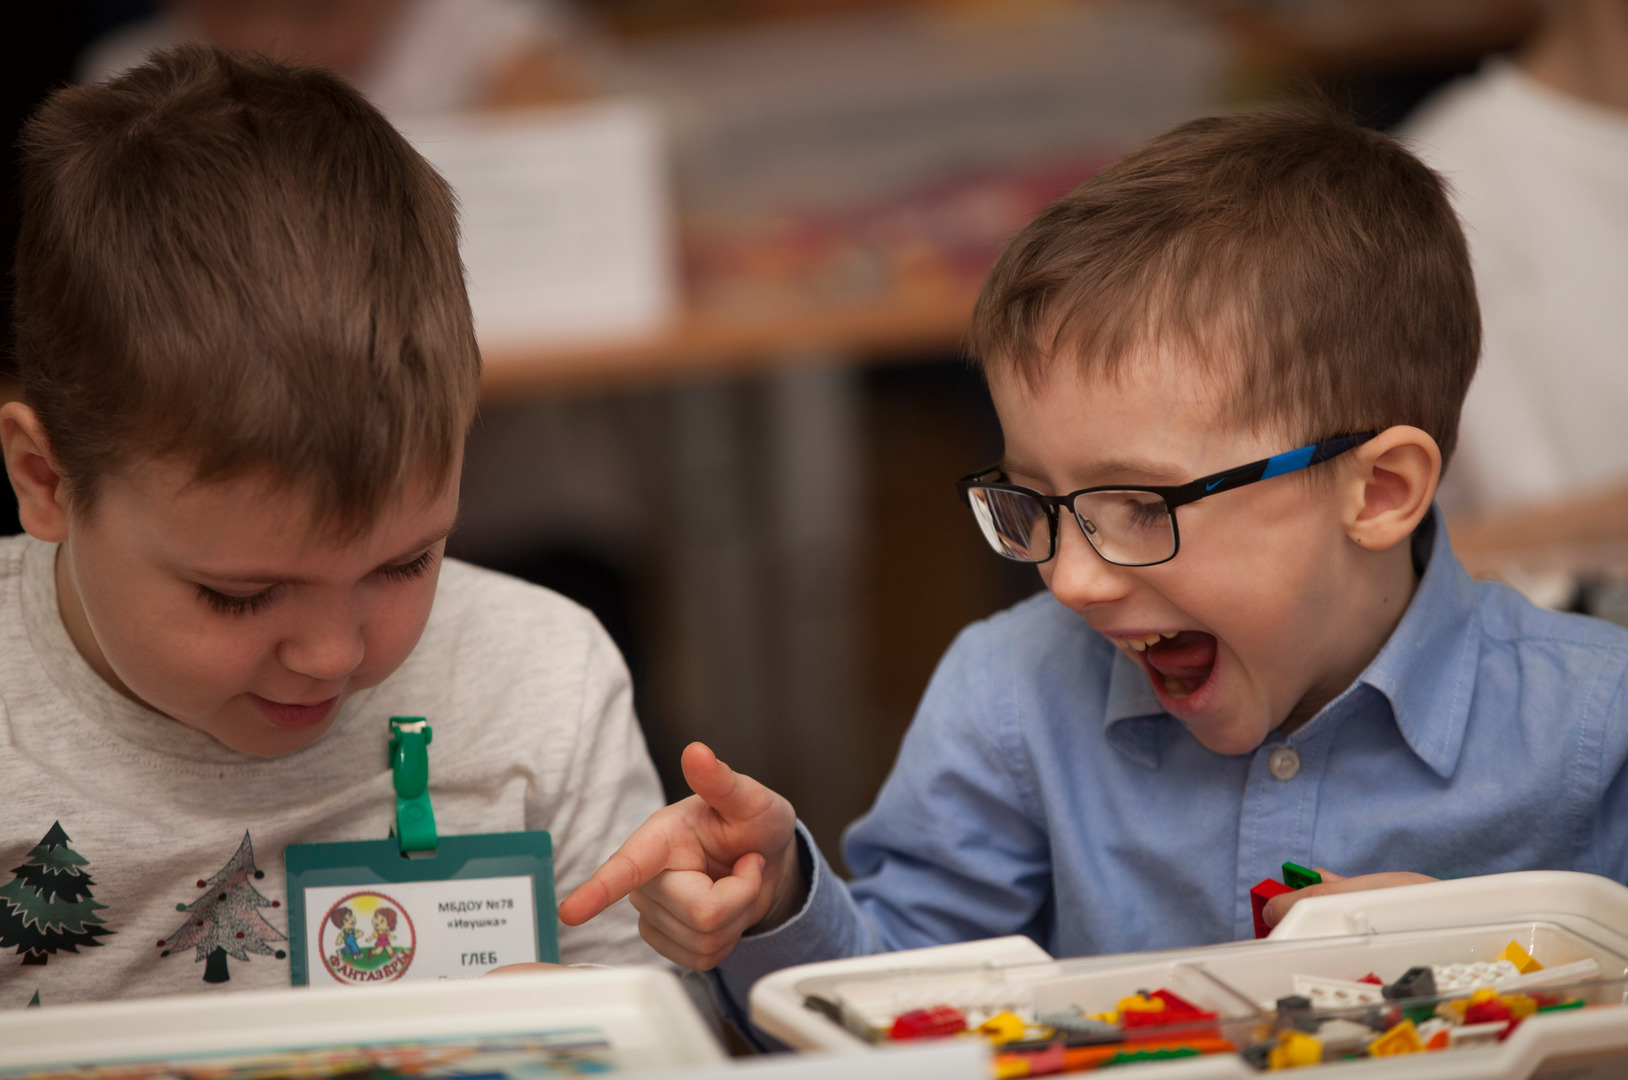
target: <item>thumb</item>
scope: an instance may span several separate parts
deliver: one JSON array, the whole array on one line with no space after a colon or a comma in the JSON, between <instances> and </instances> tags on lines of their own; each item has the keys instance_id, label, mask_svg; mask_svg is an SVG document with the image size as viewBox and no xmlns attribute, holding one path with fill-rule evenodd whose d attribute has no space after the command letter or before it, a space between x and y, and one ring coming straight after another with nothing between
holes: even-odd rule
<instances>
[{"instance_id":1,"label":"thumb","mask_svg":"<svg viewBox=\"0 0 1628 1080\"><path fill-rule=\"evenodd\" d=\"M744 821L760 814L770 806L775 797L770 790L750 777L736 772L723 762L704 744L695 741L685 748L681 762L686 781L694 792L721 818L728 822Z\"/></svg>"},{"instance_id":2,"label":"thumb","mask_svg":"<svg viewBox=\"0 0 1628 1080\"><path fill-rule=\"evenodd\" d=\"M751 852L744 855L735 862L730 875L740 881L754 896L762 886L762 876L766 860L760 853Z\"/></svg>"}]
</instances>

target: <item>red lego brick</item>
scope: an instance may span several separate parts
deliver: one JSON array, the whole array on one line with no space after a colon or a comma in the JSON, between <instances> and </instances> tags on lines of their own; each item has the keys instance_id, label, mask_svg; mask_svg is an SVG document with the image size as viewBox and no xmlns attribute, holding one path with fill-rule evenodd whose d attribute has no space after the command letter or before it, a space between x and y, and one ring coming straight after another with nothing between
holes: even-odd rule
<instances>
[{"instance_id":1,"label":"red lego brick","mask_svg":"<svg viewBox=\"0 0 1628 1080\"><path fill-rule=\"evenodd\" d=\"M1155 1012L1141 1012L1129 1011L1122 1013L1126 1043L1151 1040L1220 1038L1219 1027L1213 1026L1219 1014L1201 1008L1168 990L1159 989L1146 996L1166 1004L1163 1010ZM1179 1035L1171 1033L1170 1028L1180 1028Z\"/></svg>"},{"instance_id":2,"label":"red lego brick","mask_svg":"<svg viewBox=\"0 0 1628 1080\"><path fill-rule=\"evenodd\" d=\"M1254 922L1255 938L1265 938L1271 929L1264 922L1264 907L1269 900L1276 896L1295 891L1281 882L1271 879L1266 879L1254 886L1250 891Z\"/></svg>"},{"instance_id":3,"label":"red lego brick","mask_svg":"<svg viewBox=\"0 0 1628 1080\"><path fill-rule=\"evenodd\" d=\"M1195 1020L1209 1020L1217 1018L1217 1013L1204 1010L1174 993L1164 989L1159 989L1150 994L1151 998L1164 1001L1166 1005L1164 1013L1167 1022L1183 1022Z\"/></svg>"},{"instance_id":4,"label":"red lego brick","mask_svg":"<svg viewBox=\"0 0 1628 1080\"><path fill-rule=\"evenodd\" d=\"M928 1008L912 1010L897 1016L889 1034L892 1040L904 1040L954 1035L966 1029L966 1018L961 1011L949 1006L941 1005Z\"/></svg>"},{"instance_id":5,"label":"red lego brick","mask_svg":"<svg viewBox=\"0 0 1628 1080\"><path fill-rule=\"evenodd\" d=\"M1508 1005L1498 998L1493 998L1489 1000L1470 1004L1467 1008L1464 1022L1467 1025L1511 1020L1511 1011Z\"/></svg>"}]
</instances>

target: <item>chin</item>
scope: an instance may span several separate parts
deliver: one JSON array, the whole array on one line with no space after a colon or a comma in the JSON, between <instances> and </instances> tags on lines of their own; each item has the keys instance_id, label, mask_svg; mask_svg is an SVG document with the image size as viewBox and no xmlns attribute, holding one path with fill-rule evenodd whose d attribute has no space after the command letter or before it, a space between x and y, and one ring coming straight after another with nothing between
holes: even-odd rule
<instances>
[{"instance_id":1,"label":"chin","mask_svg":"<svg viewBox=\"0 0 1628 1080\"><path fill-rule=\"evenodd\" d=\"M247 722L238 717L223 716L207 721L187 724L207 734L228 748L245 754L269 758L283 756L304 748L319 740L332 726L333 716L322 723L311 727L296 729L277 729L255 718Z\"/></svg>"},{"instance_id":2,"label":"chin","mask_svg":"<svg viewBox=\"0 0 1628 1080\"><path fill-rule=\"evenodd\" d=\"M1182 721L1197 741L1207 749L1221 755L1234 756L1252 753L1262 745L1269 730L1263 723L1240 719L1213 719L1199 722Z\"/></svg>"}]
</instances>

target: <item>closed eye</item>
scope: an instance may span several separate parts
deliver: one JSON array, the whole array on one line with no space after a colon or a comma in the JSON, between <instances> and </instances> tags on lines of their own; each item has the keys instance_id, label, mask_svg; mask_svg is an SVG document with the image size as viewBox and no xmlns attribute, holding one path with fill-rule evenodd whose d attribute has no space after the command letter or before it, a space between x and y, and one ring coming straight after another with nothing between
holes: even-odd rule
<instances>
[{"instance_id":1,"label":"closed eye","mask_svg":"<svg viewBox=\"0 0 1628 1080\"><path fill-rule=\"evenodd\" d=\"M246 616L251 615L265 608L274 600L275 586L247 596L241 596L224 593L200 584L196 586L200 599L216 612L221 614Z\"/></svg>"},{"instance_id":2,"label":"closed eye","mask_svg":"<svg viewBox=\"0 0 1628 1080\"><path fill-rule=\"evenodd\" d=\"M414 580L423 577L435 563L437 554L434 548L430 548L409 562L378 567L376 573L388 579L400 581Z\"/></svg>"}]
</instances>

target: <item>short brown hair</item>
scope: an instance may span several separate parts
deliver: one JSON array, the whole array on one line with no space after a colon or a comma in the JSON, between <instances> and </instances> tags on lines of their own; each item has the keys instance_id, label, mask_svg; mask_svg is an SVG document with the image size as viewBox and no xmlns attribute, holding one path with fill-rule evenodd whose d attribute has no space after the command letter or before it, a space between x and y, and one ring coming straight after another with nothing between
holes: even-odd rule
<instances>
[{"instance_id":1,"label":"short brown hair","mask_svg":"<svg viewBox=\"0 0 1628 1080\"><path fill-rule=\"evenodd\" d=\"M1456 440L1459 412L1480 351L1480 319L1465 239L1440 178L1391 137L1361 128L1325 104L1314 103L1189 122L1143 146L1049 207L1008 243L978 298L969 346L987 373L1013 372L1033 387L1065 350L1089 373L1112 375L1138 347L1186 346L1206 373L1232 377L1229 413L1247 426L1279 428L1304 441L1404 424L1421 427L1449 458Z\"/></svg>"},{"instance_id":2,"label":"short brown hair","mask_svg":"<svg viewBox=\"0 0 1628 1080\"><path fill-rule=\"evenodd\" d=\"M60 90L32 117L23 135L22 220L15 266L18 358L25 399L41 420L76 507L89 510L102 480L138 453L180 457L205 481L261 472L312 496L314 521L354 534L368 528L386 504L422 477L439 487L449 479L475 408L481 367L459 258L455 201L449 186L362 95L334 74L197 44L172 49L107 84Z\"/></svg>"}]
</instances>

